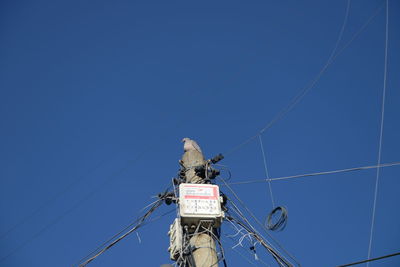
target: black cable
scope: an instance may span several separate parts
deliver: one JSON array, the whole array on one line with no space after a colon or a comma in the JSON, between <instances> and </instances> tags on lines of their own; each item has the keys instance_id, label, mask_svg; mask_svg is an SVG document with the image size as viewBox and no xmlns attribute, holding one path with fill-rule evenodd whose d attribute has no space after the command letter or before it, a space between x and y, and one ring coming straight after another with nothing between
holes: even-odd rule
<instances>
[{"instance_id":1,"label":"black cable","mask_svg":"<svg viewBox=\"0 0 400 267\"><path fill-rule=\"evenodd\" d=\"M222 243L220 239L221 233L221 228L217 228L216 230L215 228L215 236L217 237L217 241L219 245L221 252L222 257L222 261L224 265L224 267L227 267L226 257L225 256L225 252L223 248Z\"/></svg>"},{"instance_id":2,"label":"black cable","mask_svg":"<svg viewBox=\"0 0 400 267\"><path fill-rule=\"evenodd\" d=\"M356 265L369 262L379 260L386 258L387 258L400 255L400 252L398 252L396 253L390 254L378 257L365 260L360 261L338 266L336 267L344 267Z\"/></svg>"},{"instance_id":3,"label":"black cable","mask_svg":"<svg viewBox=\"0 0 400 267\"><path fill-rule=\"evenodd\" d=\"M226 259L225 257L225 253L223 248L222 243L220 239L221 232L221 228L215 228L211 231L209 231L214 240L216 240L219 246L221 252L222 260L224 267L227 267ZM219 259L218 261L220 261Z\"/></svg>"},{"instance_id":4,"label":"black cable","mask_svg":"<svg viewBox=\"0 0 400 267\"><path fill-rule=\"evenodd\" d=\"M189 255L187 256L189 265L189 267L196 267L196 264L193 253L193 249L191 245L189 245Z\"/></svg>"}]
</instances>

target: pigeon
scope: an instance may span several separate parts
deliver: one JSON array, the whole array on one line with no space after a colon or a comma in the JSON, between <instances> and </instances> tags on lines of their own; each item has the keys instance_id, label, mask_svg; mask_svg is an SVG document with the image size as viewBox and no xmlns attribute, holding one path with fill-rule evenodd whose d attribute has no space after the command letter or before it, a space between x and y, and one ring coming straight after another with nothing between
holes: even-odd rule
<instances>
[{"instance_id":1,"label":"pigeon","mask_svg":"<svg viewBox=\"0 0 400 267\"><path fill-rule=\"evenodd\" d=\"M191 151L199 151L197 152L202 153L201 149L197 143L195 142L197 141L192 140L189 138L183 138L182 141L184 144L184 152Z\"/></svg>"}]
</instances>

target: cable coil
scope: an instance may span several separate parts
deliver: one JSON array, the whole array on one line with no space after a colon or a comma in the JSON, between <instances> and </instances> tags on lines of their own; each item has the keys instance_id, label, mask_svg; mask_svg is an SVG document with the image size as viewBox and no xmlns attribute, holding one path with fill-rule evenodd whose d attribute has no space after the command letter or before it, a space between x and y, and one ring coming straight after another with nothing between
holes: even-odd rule
<instances>
[{"instance_id":1,"label":"cable coil","mask_svg":"<svg viewBox=\"0 0 400 267\"><path fill-rule=\"evenodd\" d=\"M265 225L268 230L275 231L282 231L286 226L288 218L288 212L286 208L282 206L278 206L271 211L267 217L265 224ZM274 216L278 215L280 217L278 218L275 223Z\"/></svg>"}]
</instances>

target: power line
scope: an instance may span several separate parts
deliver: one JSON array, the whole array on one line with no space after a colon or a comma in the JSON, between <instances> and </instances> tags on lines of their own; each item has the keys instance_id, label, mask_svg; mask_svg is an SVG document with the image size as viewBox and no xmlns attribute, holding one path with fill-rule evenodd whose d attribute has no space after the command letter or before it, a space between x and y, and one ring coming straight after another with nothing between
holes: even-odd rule
<instances>
[{"instance_id":1,"label":"power line","mask_svg":"<svg viewBox=\"0 0 400 267\"><path fill-rule=\"evenodd\" d=\"M382 259L391 257L400 255L400 252L395 253L391 254L390 254L383 256L369 259L360 261L338 266L336 267L344 267L356 265L364 263L368 263L367 264L372 261L380 260Z\"/></svg>"},{"instance_id":2,"label":"power line","mask_svg":"<svg viewBox=\"0 0 400 267\"><path fill-rule=\"evenodd\" d=\"M381 115L380 133L379 138L379 144L377 160L377 164L379 167L381 160L383 134L385 108L386 87L387 75L387 64L388 42L388 37L389 15L389 7L388 0L386 0L386 12L385 35L385 39L384 62L384 71L382 100ZM378 167L376 171L375 187L374 192L374 196L372 214L370 234L369 244L368 251L368 259L370 258L372 246L373 234L375 220L376 206L378 191L379 182L380 174L380 168ZM369 267L369 261L366 266Z\"/></svg>"},{"instance_id":3,"label":"power line","mask_svg":"<svg viewBox=\"0 0 400 267\"><path fill-rule=\"evenodd\" d=\"M308 86L304 87L296 96L292 98L288 105L283 108L280 112L275 115L271 121L261 128L257 133L231 149L223 154L226 156L230 155L253 140L270 128L277 122L281 119L295 107L302 99L316 84L327 69L344 50L359 36L372 21L377 15L382 8L381 3L375 10L374 12L360 28L344 46L332 57L332 52L330 57L325 64L321 69L317 75L312 79ZM348 12L346 10L346 14L342 28L343 29L347 22ZM338 40L342 38L343 30L339 34ZM336 44L333 52L337 49ZM348 9L350 3L348 1Z\"/></svg>"},{"instance_id":4,"label":"power line","mask_svg":"<svg viewBox=\"0 0 400 267\"><path fill-rule=\"evenodd\" d=\"M335 174L340 173L357 171L371 169L387 167L396 166L400 165L400 162L393 162L391 163L387 163L378 165L366 166L358 167L343 169L335 170L331 171L319 172L303 174L289 176L285 176L273 178L271 178L268 180L273 181L292 179L307 177L317 176L324 175ZM253 180L236 182L226 183L229 185L250 184L255 183L259 183L267 181L268 179L255 179Z\"/></svg>"}]
</instances>

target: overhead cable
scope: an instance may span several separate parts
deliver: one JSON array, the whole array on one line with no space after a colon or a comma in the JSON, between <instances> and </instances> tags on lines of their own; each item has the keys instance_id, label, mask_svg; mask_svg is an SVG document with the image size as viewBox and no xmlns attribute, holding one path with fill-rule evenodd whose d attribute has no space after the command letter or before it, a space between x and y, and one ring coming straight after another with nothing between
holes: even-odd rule
<instances>
[{"instance_id":1,"label":"overhead cable","mask_svg":"<svg viewBox=\"0 0 400 267\"><path fill-rule=\"evenodd\" d=\"M384 66L383 89L382 95L381 116L380 130L379 139L379 144L377 160L377 165L379 166L381 161L382 148L383 132L384 125L385 105L386 92L387 70L388 38L389 14L389 9L388 0L386 0L386 13L385 34L385 38L384 61ZM380 168L378 167L376 170L376 175L374 192L374 196L372 212L371 225L369 242L368 251L368 259L370 258L372 246L373 237L373 233L375 220L376 207L378 191L380 174ZM369 261L366 266L369 267Z\"/></svg>"},{"instance_id":2,"label":"overhead cable","mask_svg":"<svg viewBox=\"0 0 400 267\"><path fill-rule=\"evenodd\" d=\"M333 174L340 173L357 171L371 169L388 167L400 165L400 162L393 162L391 163L387 163L378 165L364 166L337 170L320 172L311 173L288 176L286 176L278 177L269 179L271 181L285 180L316 176ZM246 184L259 183L267 181L268 179L253 179L254 180L243 181L227 183L225 184L229 185L233 185Z\"/></svg>"}]
</instances>

